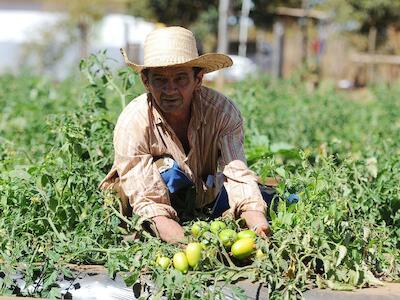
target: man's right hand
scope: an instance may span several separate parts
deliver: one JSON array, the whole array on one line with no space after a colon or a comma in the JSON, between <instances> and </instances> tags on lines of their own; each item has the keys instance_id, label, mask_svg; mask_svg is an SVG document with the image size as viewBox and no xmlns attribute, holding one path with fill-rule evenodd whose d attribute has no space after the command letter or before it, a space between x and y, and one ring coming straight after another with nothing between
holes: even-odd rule
<instances>
[{"instance_id":1,"label":"man's right hand","mask_svg":"<svg viewBox=\"0 0 400 300\"><path fill-rule=\"evenodd\" d=\"M155 223L157 229L161 239L166 242L171 243L178 243L183 241L184 237L184 231L181 225L174 220L164 216L157 216L152 219Z\"/></svg>"}]
</instances>

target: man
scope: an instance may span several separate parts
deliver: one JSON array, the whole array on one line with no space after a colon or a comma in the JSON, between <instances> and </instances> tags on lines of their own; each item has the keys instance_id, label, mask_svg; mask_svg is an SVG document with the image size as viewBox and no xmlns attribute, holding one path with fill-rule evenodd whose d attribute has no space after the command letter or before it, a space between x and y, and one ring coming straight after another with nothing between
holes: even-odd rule
<instances>
[{"instance_id":1,"label":"man","mask_svg":"<svg viewBox=\"0 0 400 300\"><path fill-rule=\"evenodd\" d=\"M144 49L144 65L139 65L130 61L122 50L126 62L134 71L139 72L147 93L138 97L127 106L120 115L115 128L114 135L115 161L112 169L99 186L104 189L113 188L119 192L121 198L128 200L134 212L150 222L161 239L171 243L181 241L184 236L183 228L178 222L208 208L215 214L217 210L224 210L224 215L244 218L248 227L255 230L261 237L269 234L268 223L265 216L266 206L260 191L255 174L246 167L243 145L243 126L240 112L230 100L218 92L202 86L203 74L233 65L232 61L228 56L221 54L204 54L199 57L193 33L181 27L168 27L155 30L146 37Z\"/></svg>"}]
</instances>

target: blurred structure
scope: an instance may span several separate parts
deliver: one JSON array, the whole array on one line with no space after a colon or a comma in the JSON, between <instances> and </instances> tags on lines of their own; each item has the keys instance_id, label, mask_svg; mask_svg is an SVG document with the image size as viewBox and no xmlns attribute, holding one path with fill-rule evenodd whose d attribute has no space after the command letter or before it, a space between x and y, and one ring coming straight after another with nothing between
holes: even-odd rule
<instances>
[{"instance_id":1,"label":"blurred structure","mask_svg":"<svg viewBox=\"0 0 400 300\"><path fill-rule=\"evenodd\" d=\"M297 20L299 25L301 34L300 35L301 43L299 48L300 50L300 60L298 64L303 65L310 70L312 76L311 80L314 82L318 82L321 74L321 58L324 52L327 35L327 31L326 27L330 16L324 12L316 10L301 8L296 8L278 7L276 13L278 17L274 25L274 59L273 76L280 78L283 76L284 59L285 27L285 23L288 23L289 19L293 19ZM309 44L309 27L312 22L317 28L318 36ZM310 46L311 51L308 50Z\"/></svg>"},{"instance_id":2,"label":"blurred structure","mask_svg":"<svg viewBox=\"0 0 400 300\"><path fill-rule=\"evenodd\" d=\"M15 72L22 67L33 73L37 72L47 74L61 79L70 74L72 70L77 68L82 53L79 36L79 28L68 26L68 15L61 5L48 5L48 1L0 0L0 73L9 72ZM101 50L107 50L108 55L116 61L116 65L123 62L119 49L123 47L127 48L131 57L137 61L143 61L143 45L146 35L155 28L156 24L137 18L119 13L122 7L116 6L115 13L110 9L90 30L88 36L88 53L95 53Z\"/></svg>"},{"instance_id":3,"label":"blurred structure","mask_svg":"<svg viewBox=\"0 0 400 300\"><path fill-rule=\"evenodd\" d=\"M204 78L207 81L212 81L217 80L218 76L222 76L226 81L231 82L243 80L247 77L255 74L260 71L255 62L250 59L246 57L235 55L230 54L230 56L233 61L233 66L226 68L222 70L212 72L205 75Z\"/></svg>"}]
</instances>

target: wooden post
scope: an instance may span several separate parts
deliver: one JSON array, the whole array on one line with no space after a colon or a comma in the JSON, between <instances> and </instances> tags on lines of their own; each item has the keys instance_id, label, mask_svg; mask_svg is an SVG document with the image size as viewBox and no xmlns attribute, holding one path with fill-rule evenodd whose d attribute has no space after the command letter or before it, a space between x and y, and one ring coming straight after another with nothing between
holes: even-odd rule
<instances>
[{"instance_id":1,"label":"wooden post","mask_svg":"<svg viewBox=\"0 0 400 300\"><path fill-rule=\"evenodd\" d=\"M219 3L219 9L218 32L218 52L221 53L225 53L226 55L228 48L228 26L227 22L229 5L229 0L220 0ZM224 79L222 73L220 72L216 82L217 88L218 89L222 89L224 84Z\"/></svg>"},{"instance_id":2,"label":"wooden post","mask_svg":"<svg viewBox=\"0 0 400 300\"><path fill-rule=\"evenodd\" d=\"M377 29L375 26L371 26L369 29L368 40L368 53L371 55L375 54L376 46ZM375 64L369 64L368 67L368 77L369 81L373 82L375 79L375 68L376 68Z\"/></svg>"},{"instance_id":3,"label":"wooden post","mask_svg":"<svg viewBox=\"0 0 400 300\"><path fill-rule=\"evenodd\" d=\"M273 52L272 71L273 77L278 78L282 78L283 74L283 70L284 50L284 26L282 22L278 21L274 23L273 29L274 37Z\"/></svg>"},{"instance_id":4,"label":"wooden post","mask_svg":"<svg viewBox=\"0 0 400 300\"><path fill-rule=\"evenodd\" d=\"M78 25L79 35L80 46L79 44L80 50L80 59L86 59L88 55L89 41L89 25L86 19L84 17L79 21Z\"/></svg>"},{"instance_id":5,"label":"wooden post","mask_svg":"<svg viewBox=\"0 0 400 300\"><path fill-rule=\"evenodd\" d=\"M252 4L251 0L243 0L242 3L242 7L240 21L239 43L238 55L241 56L246 57L247 45L248 26L249 24L249 16L251 5Z\"/></svg>"},{"instance_id":6,"label":"wooden post","mask_svg":"<svg viewBox=\"0 0 400 300\"><path fill-rule=\"evenodd\" d=\"M305 12L305 16L300 18L299 23L300 21L300 26L302 35L301 56L302 63L307 65L308 49L308 20L309 22L308 14L309 8L308 4L308 0L303 0L302 3L302 8L303 8Z\"/></svg>"}]
</instances>

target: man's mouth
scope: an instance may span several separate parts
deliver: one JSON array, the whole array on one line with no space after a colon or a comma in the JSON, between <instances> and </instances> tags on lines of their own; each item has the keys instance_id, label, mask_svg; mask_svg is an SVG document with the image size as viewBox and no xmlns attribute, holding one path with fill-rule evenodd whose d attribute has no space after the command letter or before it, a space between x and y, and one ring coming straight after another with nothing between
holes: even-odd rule
<instances>
[{"instance_id":1,"label":"man's mouth","mask_svg":"<svg viewBox=\"0 0 400 300\"><path fill-rule=\"evenodd\" d=\"M162 101L173 102L181 100L180 98L162 98Z\"/></svg>"}]
</instances>

